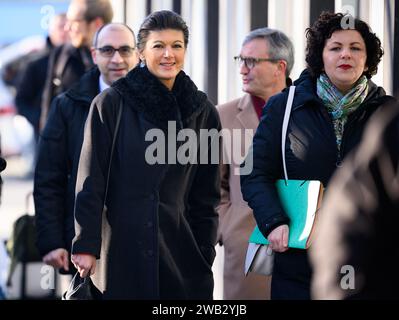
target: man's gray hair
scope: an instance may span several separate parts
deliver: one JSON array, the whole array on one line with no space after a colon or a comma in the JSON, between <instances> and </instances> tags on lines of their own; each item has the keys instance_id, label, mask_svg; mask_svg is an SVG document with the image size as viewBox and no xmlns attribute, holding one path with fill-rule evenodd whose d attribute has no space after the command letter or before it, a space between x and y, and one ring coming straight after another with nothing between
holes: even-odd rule
<instances>
[{"instance_id":1,"label":"man's gray hair","mask_svg":"<svg viewBox=\"0 0 399 320\"><path fill-rule=\"evenodd\" d=\"M270 59L282 60L286 61L287 65L286 72L286 77L289 77L293 67L294 63L294 48L292 43L290 39L282 32L278 30L269 28L264 28L256 29L250 32L246 37L243 42L243 46L249 42L255 39L265 39L268 44L269 50L268 54Z\"/></svg>"}]
</instances>

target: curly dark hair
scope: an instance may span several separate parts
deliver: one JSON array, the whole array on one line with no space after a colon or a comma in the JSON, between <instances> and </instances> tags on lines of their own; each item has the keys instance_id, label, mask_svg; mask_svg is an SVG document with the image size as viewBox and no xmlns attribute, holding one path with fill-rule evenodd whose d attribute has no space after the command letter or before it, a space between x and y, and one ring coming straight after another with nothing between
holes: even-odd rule
<instances>
[{"instance_id":1,"label":"curly dark hair","mask_svg":"<svg viewBox=\"0 0 399 320\"><path fill-rule=\"evenodd\" d=\"M340 30L345 30L342 26L343 19L348 19L348 16L341 13L322 12L318 19L311 27L306 29L307 46L306 49L306 60L308 68L314 77L319 77L323 71L324 67L322 55L326 40L330 38L335 31ZM384 53L379 38L371 30L368 24L361 20L350 16L350 18L354 19L354 29L360 33L365 43L367 55L366 65L369 69L363 73L368 79L377 73L379 63Z\"/></svg>"}]
</instances>

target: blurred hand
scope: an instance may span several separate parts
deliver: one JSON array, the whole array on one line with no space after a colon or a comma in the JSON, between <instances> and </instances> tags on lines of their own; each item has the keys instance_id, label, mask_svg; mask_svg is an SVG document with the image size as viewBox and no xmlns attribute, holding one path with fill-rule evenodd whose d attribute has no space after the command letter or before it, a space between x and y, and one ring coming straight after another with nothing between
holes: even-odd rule
<instances>
[{"instance_id":1,"label":"blurred hand","mask_svg":"<svg viewBox=\"0 0 399 320\"><path fill-rule=\"evenodd\" d=\"M52 251L51 251L43 257L43 262L47 264L48 265L52 266L57 269L62 268L67 271L69 271L69 255L67 250L63 248L59 248Z\"/></svg>"},{"instance_id":2,"label":"blurred hand","mask_svg":"<svg viewBox=\"0 0 399 320\"><path fill-rule=\"evenodd\" d=\"M71 260L75 267L78 271L80 275L81 278L85 278L87 276L92 275L95 273L96 263L96 257L92 255L88 254L75 254L71 256Z\"/></svg>"},{"instance_id":3,"label":"blurred hand","mask_svg":"<svg viewBox=\"0 0 399 320\"><path fill-rule=\"evenodd\" d=\"M281 225L272 231L267 238L274 252L284 252L288 250L288 243L289 229L288 225Z\"/></svg>"}]
</instances>

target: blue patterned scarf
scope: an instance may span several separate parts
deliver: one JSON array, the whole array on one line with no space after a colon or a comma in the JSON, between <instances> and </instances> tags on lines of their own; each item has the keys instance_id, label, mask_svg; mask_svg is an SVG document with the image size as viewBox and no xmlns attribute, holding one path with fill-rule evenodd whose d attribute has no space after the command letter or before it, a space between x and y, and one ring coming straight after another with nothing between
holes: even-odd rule
<instances>
[{"instance_id":1,"label":"blue patterned scarf","mask_svg":"<svg viewBox=\"0 0 399 320\"><path fill-rule=\"evenodd\" d=\"M317 94L323 102L332 118L339 151L341 148L342 137L345 124L349 115L358 108L360 104L364 101L368 93L368 79L364 76L360 77L358 81L354 85L351 90L344 95L336 88L325 73L322 73L317 80Z\"/></svg>"}]
</instances>

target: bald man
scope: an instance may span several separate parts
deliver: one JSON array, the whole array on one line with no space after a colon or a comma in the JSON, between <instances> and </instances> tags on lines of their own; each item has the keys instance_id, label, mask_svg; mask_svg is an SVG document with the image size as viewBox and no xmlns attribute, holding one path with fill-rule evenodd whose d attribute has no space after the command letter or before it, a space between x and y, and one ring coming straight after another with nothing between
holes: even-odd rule
<instances>
[{"instance_id":1,"label":"bald man","mask_svg":"<svg viewBox=\"0 0 399 320\"><path fill-rule=\"evenodd\" d=\"M99 29L94 37L93 46L91 50L92 57L96 67L86 73L76 85L64 94L59 95L54 99L46 126L41 134L37 163L34 181L34 195L38 237L37 245L45 263L59 269L61 273L74 273L74 269L69 263L69 254L74 233L74 223L73 210L75 197L74 195L77 169L83 137L84 124L88 114L91 102L97 94L109 87L113 82L125 76L138 62L134 32L127 25L114 23L103 26Z\"/></svg>"}]
</instances>

